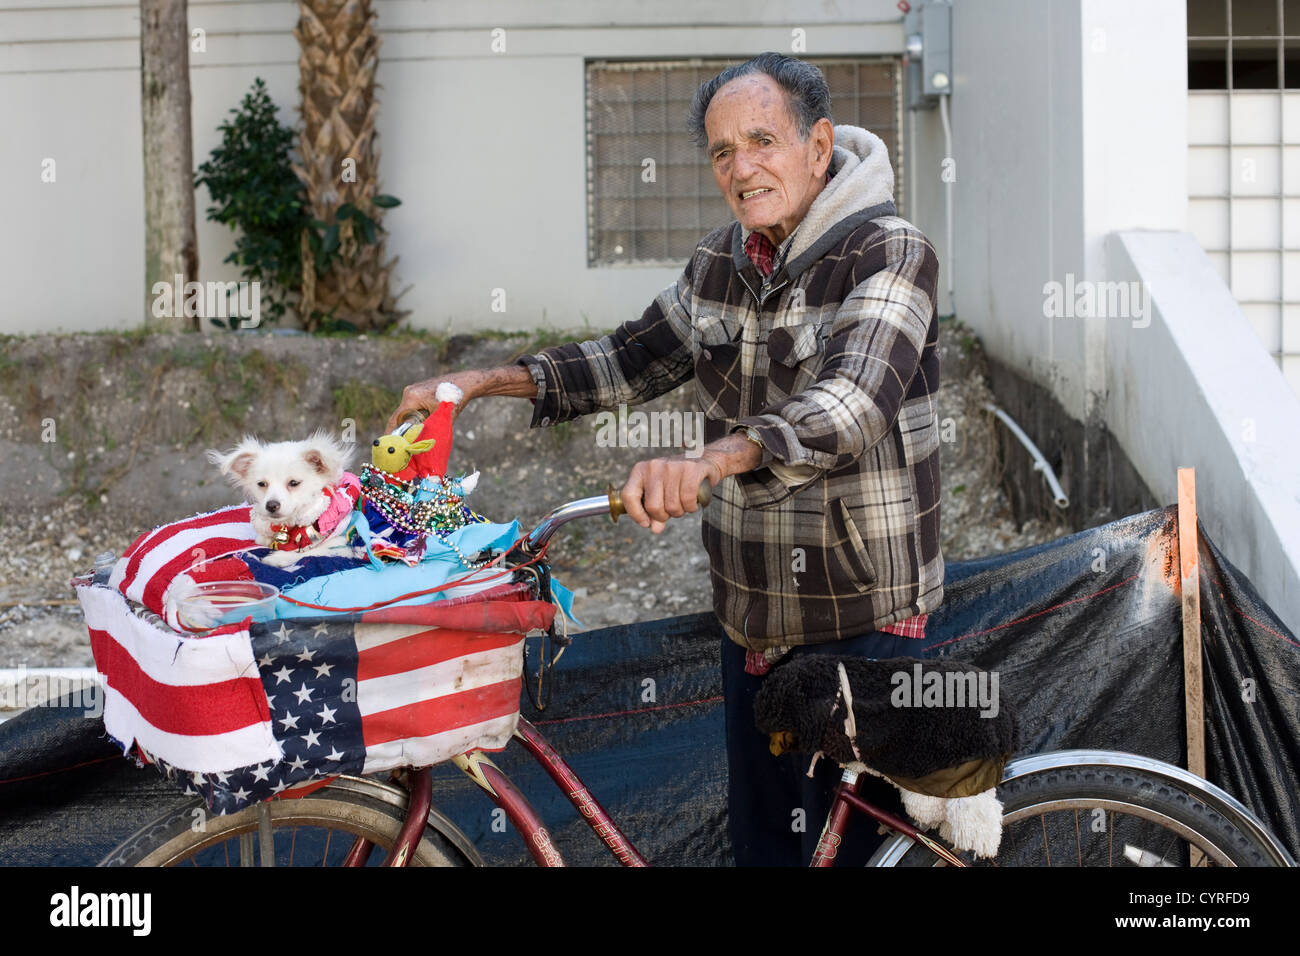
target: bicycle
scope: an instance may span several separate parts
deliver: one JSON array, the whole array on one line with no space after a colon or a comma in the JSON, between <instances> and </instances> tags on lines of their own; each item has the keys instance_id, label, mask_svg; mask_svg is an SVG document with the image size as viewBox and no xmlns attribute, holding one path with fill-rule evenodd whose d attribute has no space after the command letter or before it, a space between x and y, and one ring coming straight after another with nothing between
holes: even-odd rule
<instances>
[{"instance_id":1,"label":"bicycle","mask_svg":"<svg viewBox=\"0 0 1300 956\"><path fill-rule=\"evenodd\" d=\"M1290 854L1247 807L1220 788L1174 765L1132 754L1097 750L1069 750L1023 756L1008 763L997 791L1004 808L1002 844L993 860L975 860L862 798L857 789L862 772L845 766L810 866L833 866L852 815L862 815L892 833L871 859L871 866L1053 865L1068 861L1071 845L1077 865L1126 863L1141 866L1178 866L1199 859L1218 866L1296 866ZM266 800L231 815L206 818L202 827L193 825L204 804L197 799L148 823L107 855L100 866L148 866L232 862L232 846L239 865L448 866L485 865L471 840L433 805L431 767L395 772L392 781L341 775L303 797ZM512 737L543 769L622 866L647 866L646 860L563 758L522 715ZM538 866L564 866L563 857L528 798L482 750L471 750L452 761L504 811ZM623 507L612 486L608 493L572 501L554 510L518 542L521 554L544 570L545 549L557 529L572 520L606 514L617 520ZM531 576L547 599L546 573ZM700 504L708 504L708 484L701 485ZM538 681L548 665L543 653Z\"/></svg>"}]
</instances>

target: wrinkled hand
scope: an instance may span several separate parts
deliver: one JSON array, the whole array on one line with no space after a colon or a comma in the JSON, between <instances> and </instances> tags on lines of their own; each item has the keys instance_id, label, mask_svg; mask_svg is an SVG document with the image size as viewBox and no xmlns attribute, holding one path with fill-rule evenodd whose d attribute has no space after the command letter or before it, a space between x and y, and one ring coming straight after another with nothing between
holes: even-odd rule
<instances>
[{"instance_id":1,"label":"wrinkled hand","mask_svg":"<svg viewBox=\"0 0 1300 956\"><path fill-rule=\"evenodd\" d=\"M694 459L682 457L653 459L637 462L620 494L626 514L639 525L657 534L663 531L669 518L682 516L698 510L697 493L701 482L707 479L711 486L716 485L724 476L718 464L706 456Z\"/></svg>"},{"instance_id":2,"label":"wrinkled hand","mask_svg":"<svg viewBox=\"0 0 1300 956\"><path fill-rule=\"evenodd\" d=\"M493 396L536 398L539 391L528 369L519 364L491 369L468 370L445 375L410 385L404 389L400 405L389 419L386 428L390 432L398 426L404 417L416 411L431 413L439 404L436 395L437 387L446 381L461 389L462 397L453 410L453 418L459 414L471 399Z\"/></svg>"},{"instance_id":3,"label":"wrinkled hand","mask_svg":"<svg viewBox=\"0 0 1300 956\"><path fill-rule=\"evenodd\" d=\"M475 396L472 389L474 372L462 372L449 374L409 385L404 388L399 406L386 423L386 432L391 433L407 416L420 411L430 414L439 404L435 394L438 386L445 382L450 382L461 389L462 395L453 412L453 418L458 415L468 401Z\"/></svg>"}]
</instances>

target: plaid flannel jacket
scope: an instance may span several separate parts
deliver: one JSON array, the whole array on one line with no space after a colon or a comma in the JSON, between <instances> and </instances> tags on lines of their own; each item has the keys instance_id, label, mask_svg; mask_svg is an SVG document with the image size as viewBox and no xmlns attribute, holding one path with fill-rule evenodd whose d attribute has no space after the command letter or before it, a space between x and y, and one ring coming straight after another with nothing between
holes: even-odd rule
<instances>
[{"instance_id":1,"label":"plaid flannel jacket","mask_svg":"<svg viewBox=\"0 0 1300 956\"><path fill-rule=\"evenodd\" d=\"M838 126L832 181L810 210L766 281L744 253L745 233L737 222L714 231L701 242L676 283L661 293L642 316L598 340L555 347L521 359L537 382L534 427L650 400L692 379L708 442L752 425L765 448L760 468L721 481L703 515L703 541L710 557L715 610L730 638L751 650L848 638L929 612L941 604L944 567L939 544L939 441L936 411L939 371L935 249L918 229L894 214L893 201L851 186L868 171L893 183L880 169L881 143L870 168L859 152L846 163L840 143L847 129L880 143L863 130Z\"/></svg>"}]
</instances>

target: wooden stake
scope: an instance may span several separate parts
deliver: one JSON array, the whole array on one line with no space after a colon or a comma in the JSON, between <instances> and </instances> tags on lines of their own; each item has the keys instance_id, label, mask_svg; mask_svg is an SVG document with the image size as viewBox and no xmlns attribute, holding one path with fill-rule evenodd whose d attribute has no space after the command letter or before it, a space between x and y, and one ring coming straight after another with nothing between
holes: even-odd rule
<instances>
[{"instance_id":1,"label":"wooden stake","mask_svg":"<svg viewBox=\"0 0 1300 956\"><path fill-rule=\"evenodd\" d=\"M1188 770L1201 777L1206 775L1205 756L1204 714L1199 594L1199 559L1196 508L1195 476L1193 468L1178 468L1178 541L1181 584L1187 756ZM1191 866L1203 865L1205 855L1194 846L1191 851Z\"/></svg>"}]
</instances>

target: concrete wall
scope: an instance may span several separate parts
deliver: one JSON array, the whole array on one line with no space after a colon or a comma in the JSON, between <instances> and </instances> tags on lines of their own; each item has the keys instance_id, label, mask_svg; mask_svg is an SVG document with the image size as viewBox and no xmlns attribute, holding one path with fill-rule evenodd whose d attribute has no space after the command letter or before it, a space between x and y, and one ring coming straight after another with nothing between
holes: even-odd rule
<instances>
[{"instance_id":1,"label":"concrete wall","mask_svg":"<svg viewBox=\"0 0 1300 956\"><path fill-rule=\"evenodd\" d=\"M390 253L402 256L394 278L416 326L463 330L475 324L528 328L544 324L609 326L638 314L678 270L661 268L589 268L586 264L584 63L595 58L745 57L765 49L790 50L793 28L805 30L807 55L898 55L902 48L901 16L893 0L858 0L854 3L667 0L651 4L620 0L595 5L577 0L460 2L379 1L382 184L404 204L387 218ZM136 325L143 277L143 236L138 3L101 0L48 0L39 8L24 0L0 0L0 111L7 143L0 160L7 189L7 228L0 233L0 332L117 328ZM297 121L296 3L278 1L233 3L190 0L189 22L206 31L206 53L191 53L195 165L218 143L217 126L259 75L265 79L286 123ZM201 279L235 279L238 273L220 262L233 247L230 233L201 218L209 197L198 191ZM492 289L506 288L507 313L490 313ZM41 161L55 158L57 182L41 183ZM506 51L491 52L491 30L506 29Z\"/></svg>"},{"instance_id":2,"label":"concrete wall","mask_svg":"<svg viewBox=\"0 0 1300 956\"><path fill-rule=\"evenodd\" d=\"M1176 472L1181 465L1196 468L1198 516L1212 540L1243 571L1293 633L1300 633L1300 449L1296 443L1300 404L1210 260L1190 234L1177 232L1125 231L1109 236L1104 249L1109 276L1121 281L1142 281L1151 292L1151 324L1113 323L1107 338L1107 421L1136 465L1163 501L1177 501Z\"/></svg>"},{"instance_id":3,"label":"concrete wall","mask_svg":"<svg viewBox=\"0 0 1300 956\"><path fill-rule=\"evenodd\" d=\"M1187 233L1187 116L1185 0L957 0L954 13L955 266L957 316L977 329L996 367L1045 389L1081 427L1063 428L1026 407L1024 421L1049 457L1086 488L1080 498L1091 508L1135 492L1121 475L1130 463L1159 503L1175 502L1177 467L1197 468L1199 514L1209 535L1248 576L1291 629L1300 628L1300 458L1293 447L1300 407L1210 261ZM1048 282L1093 294L1093 315L1046 315ZM1108 315L1095 307L1119 283L1136 283L1126 312ZM1114 461L1113 446L1129 461Z\"/></svg>"},{"instance_id":4,"label":"concrete wall","mask_svg":"<svg viewBox=\"0 0 1300 956\"><path fill-rule=\"evenodd\" d=\"M955 188L955 257L958 316L976 328L990 352L1056 393L1068 412L1083 421L1093 416L1104 384L1105 319L1044 316L1044 287L1047 282L1104 278L1102 244L1110 231L1130 227L1183 229L1186 215L1186 53L1184 0L977 0L958 0L954 8L953 128L958 178Z\"/></svg>"}]
</instances>

